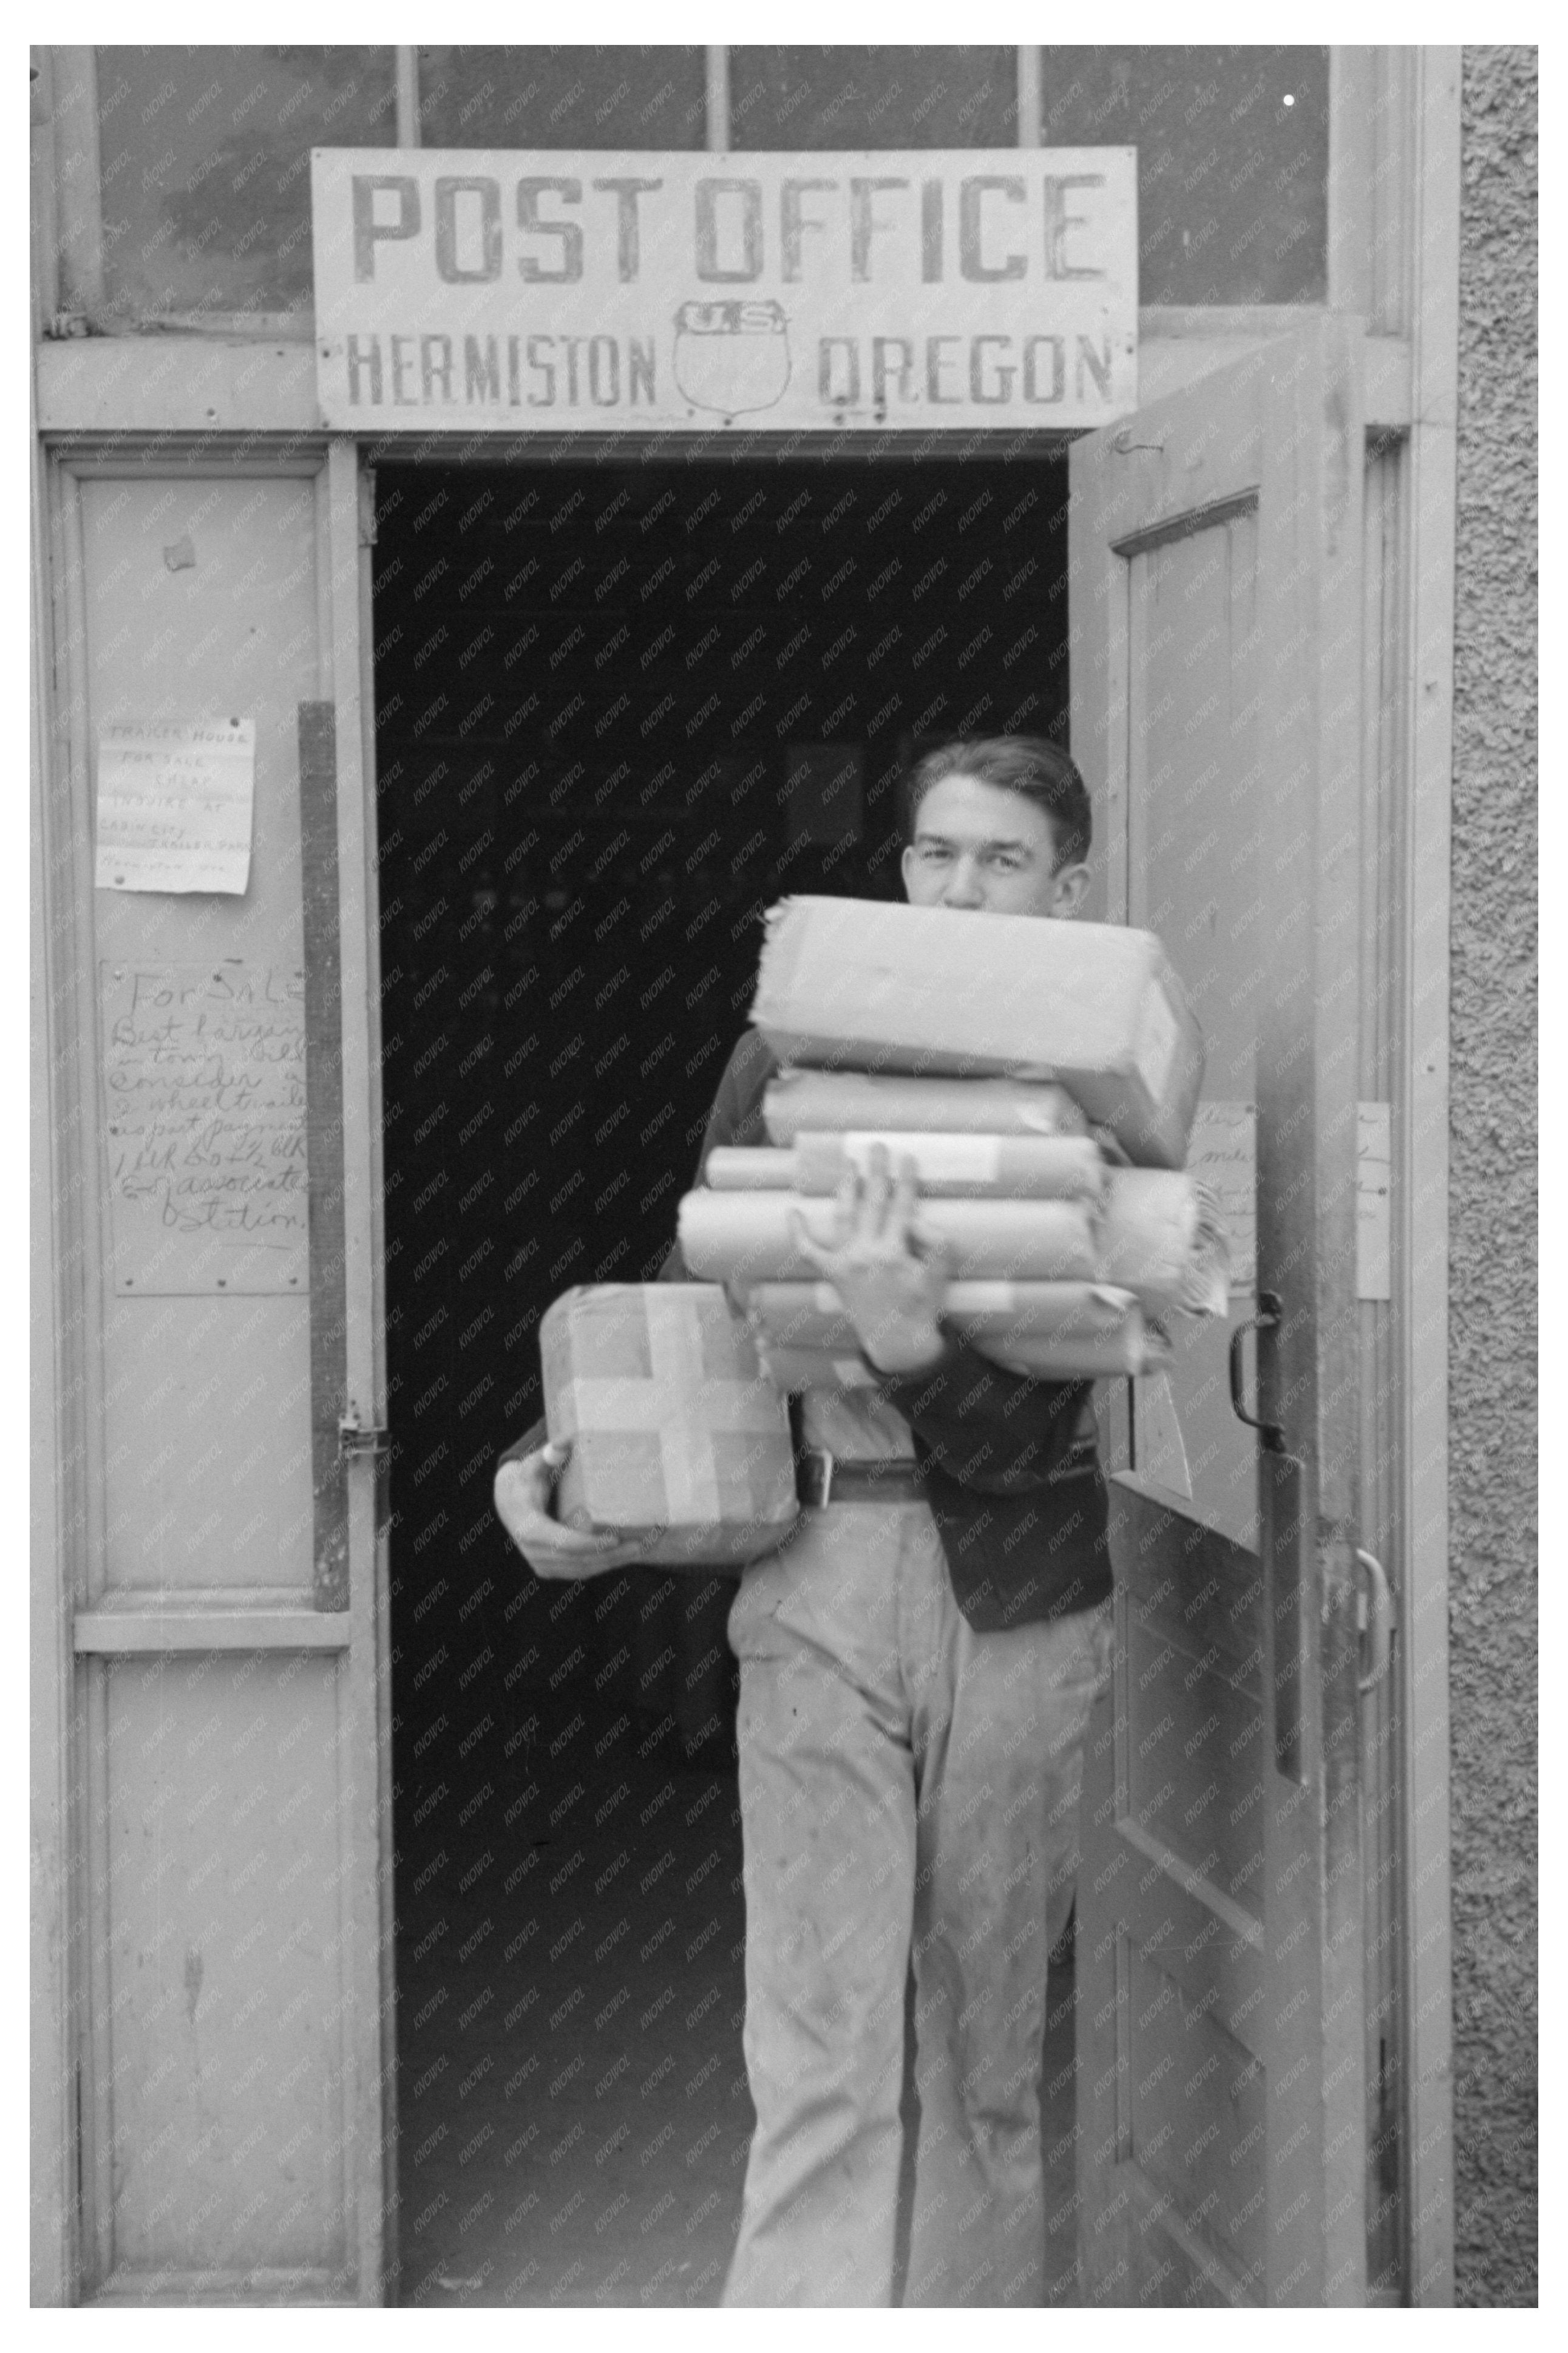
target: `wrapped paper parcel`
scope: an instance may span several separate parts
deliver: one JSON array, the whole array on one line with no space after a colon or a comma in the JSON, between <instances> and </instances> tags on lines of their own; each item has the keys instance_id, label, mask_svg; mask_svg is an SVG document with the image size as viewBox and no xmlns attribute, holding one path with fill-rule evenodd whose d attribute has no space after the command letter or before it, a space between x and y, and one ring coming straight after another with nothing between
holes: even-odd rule
<instances>
[{"instance_id":1,"label":"wrapped paper parcel","mask_svg":"<svg viewBox=\"0 0 1568 2353\"><path fill-rule=\"evenodd\" d=\"M992 913L978 920L945 908L798 896L770 908L751 1018L782 1061L844 1071L1047 1081L1066 1090L1089 1122L1109 1129L1134 1166L1181 1168L1205 1069L1202 1034L1156 935L1119 926ZM890 1119L856 1118L855 1128L894 1125Z\"/></svg>"},{"instance_id":2,"label":"wrapped paper parcel","mask_svg":"<svg viewBox=\"0 0 1568 2353\"><path fill-rule=\"evenodd\" d=\"M787 1406L759 1364L752 1335L716 1284L588 1285L557 1299L541 1321L540 1339L547 1427L552 1442L572 1444L557 1489L558 1515L573 1527L613 1532L643 1546L647 1562L675 1568L737 1565L777 1547L794 1525L798 1510Z\"/></svg>"}]
</instances>

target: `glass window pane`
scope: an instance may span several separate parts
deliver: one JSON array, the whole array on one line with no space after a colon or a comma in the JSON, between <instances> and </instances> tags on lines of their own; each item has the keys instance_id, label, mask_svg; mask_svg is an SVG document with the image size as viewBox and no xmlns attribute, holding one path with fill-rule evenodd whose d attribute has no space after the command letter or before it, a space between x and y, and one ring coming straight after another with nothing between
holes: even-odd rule
<instances>
[{"instance_id":1,"label":"glass window pane","mask_svg":"<svg viewBox=\"0 0 1568 2353\"><path fill-rule=\"evenodd\" d=\"M395 142L395 57L392 48L110 47L97 48L106 307L128 320L175 311L308 311L312 301L309 152L312 145L393 145Z\"/></svg>"},{"instance_id":2,"label":"glass window pane","mask_svg":"<svg viewBox=\"0 0 1568 2353\"><path fill-rule=\"evenodd\" d=\"M1051 145L1134 145L1139 153L1140 301L1143 306L1321 302L1326 298L1329 49L1302 47L1063 47L1042 48L1042 136Z\"/></svg>"},{"instance_id":3,"label":"glass window pane","mask_svg":"<svg viewBox=\"0 0 1568 2353\"><path fill-rule=\"evenodd\" d=\"M730 53L731 144L736 150L788 151L995 146L1016 142L1016 49L1000 47L733 47Z\"/></svg>"},{"instance_id":4,"label":"glass window pane","mask_svg":"<svg viewBox=\"0 0 1568 2353\"><path fill-rule=\"evenodd\" d=\"M697 47L431 46L419 48L421 145L430 148L549 148L700 150L705 142L705 54Z\"/></svg>"}]
</instances>

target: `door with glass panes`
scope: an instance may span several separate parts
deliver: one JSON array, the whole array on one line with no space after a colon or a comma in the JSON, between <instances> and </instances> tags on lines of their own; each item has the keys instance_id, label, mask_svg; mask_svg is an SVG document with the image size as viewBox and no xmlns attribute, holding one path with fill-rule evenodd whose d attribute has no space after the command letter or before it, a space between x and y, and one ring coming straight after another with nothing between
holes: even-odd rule
<instances>
[{"instance_id":1,"label":"door with glass panes","mask_svg":"<svg viewBox=\"0 0 1568 2353\"><path fill-rule=\"evenodd\" d=\"M1157 932L1188 990L1207 1039L1207 1070L1191 1158L1220 1192L1236 1249L1231 1320L1179 1334L1173 1367L1121 1404L1112 1510L1119 1638L1112 1694L1095 1718L1085 1777L1078 1939L1079 2266L1086 2303L1355 2304L1365 2297L1365 2118L1355 1567L1357 1416L1354 1272L1363 458L1362 338L1355 323L1330 316L1073 447L1071 459L1072 742L1096 806L1104 917Z\"/></svg>"}]
</instances>

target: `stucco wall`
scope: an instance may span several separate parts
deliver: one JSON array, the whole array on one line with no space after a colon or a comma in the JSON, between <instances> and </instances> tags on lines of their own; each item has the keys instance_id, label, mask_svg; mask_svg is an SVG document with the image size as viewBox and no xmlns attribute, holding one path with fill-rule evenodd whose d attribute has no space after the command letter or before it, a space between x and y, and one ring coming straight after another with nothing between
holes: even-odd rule
<instances>
[{"instance_id":1,"label":"stucco wall","mask_svg":"<svg viewBox=\"0 0 1568 2353\"><path fill-rule=\"evenodd\" d=\"M1465 50L1452 924L1450 1583L1454 1909L1456 2253L1458 2301L1475 2305L1532 2303L1536 2296L1535 369L1536 53L1524 47Z\"/></svg>"}]
</instances>

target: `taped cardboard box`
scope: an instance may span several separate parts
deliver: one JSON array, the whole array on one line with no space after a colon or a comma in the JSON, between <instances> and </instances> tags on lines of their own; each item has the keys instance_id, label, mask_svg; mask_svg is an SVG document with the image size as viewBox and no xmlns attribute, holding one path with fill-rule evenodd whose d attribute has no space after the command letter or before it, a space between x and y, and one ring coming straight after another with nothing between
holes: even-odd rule
<instances>
[{"instance_id":1,"label":"taped cardboard box","mask_svg":"<svg viewBox=\"0 0 1568 2353\"><path fill-rule=\"evenodd\" d=\"M835 1069L984 1079L997 1076L1060 1084L1091 1121L1110 1130L1135 1166L1181 1168L1204 1075L1203 1038L1178 980L1154 934L1117 926L852 900L797 897L771 908L751 1018L782 1061ZM857 1118L856 1127L893 1124Z\"/></svg>"},{"instance_id":2,"label":"taped cardboard box","mask_svg":"<svg viewBox=\"0 0 1568 2353\"><path fill-rule=\"evenodd\" d=\"M580 1286L556 1300L542 1320L539 1338L550 1440L572 1446L557 1488L558 1514L567 1525L637 1542L647 1564L668 1567L737 1567L779 1546L798 1514L787 1407L759 1363L752 1336L716 1284Z\"/></svg>"}]
</instances>

